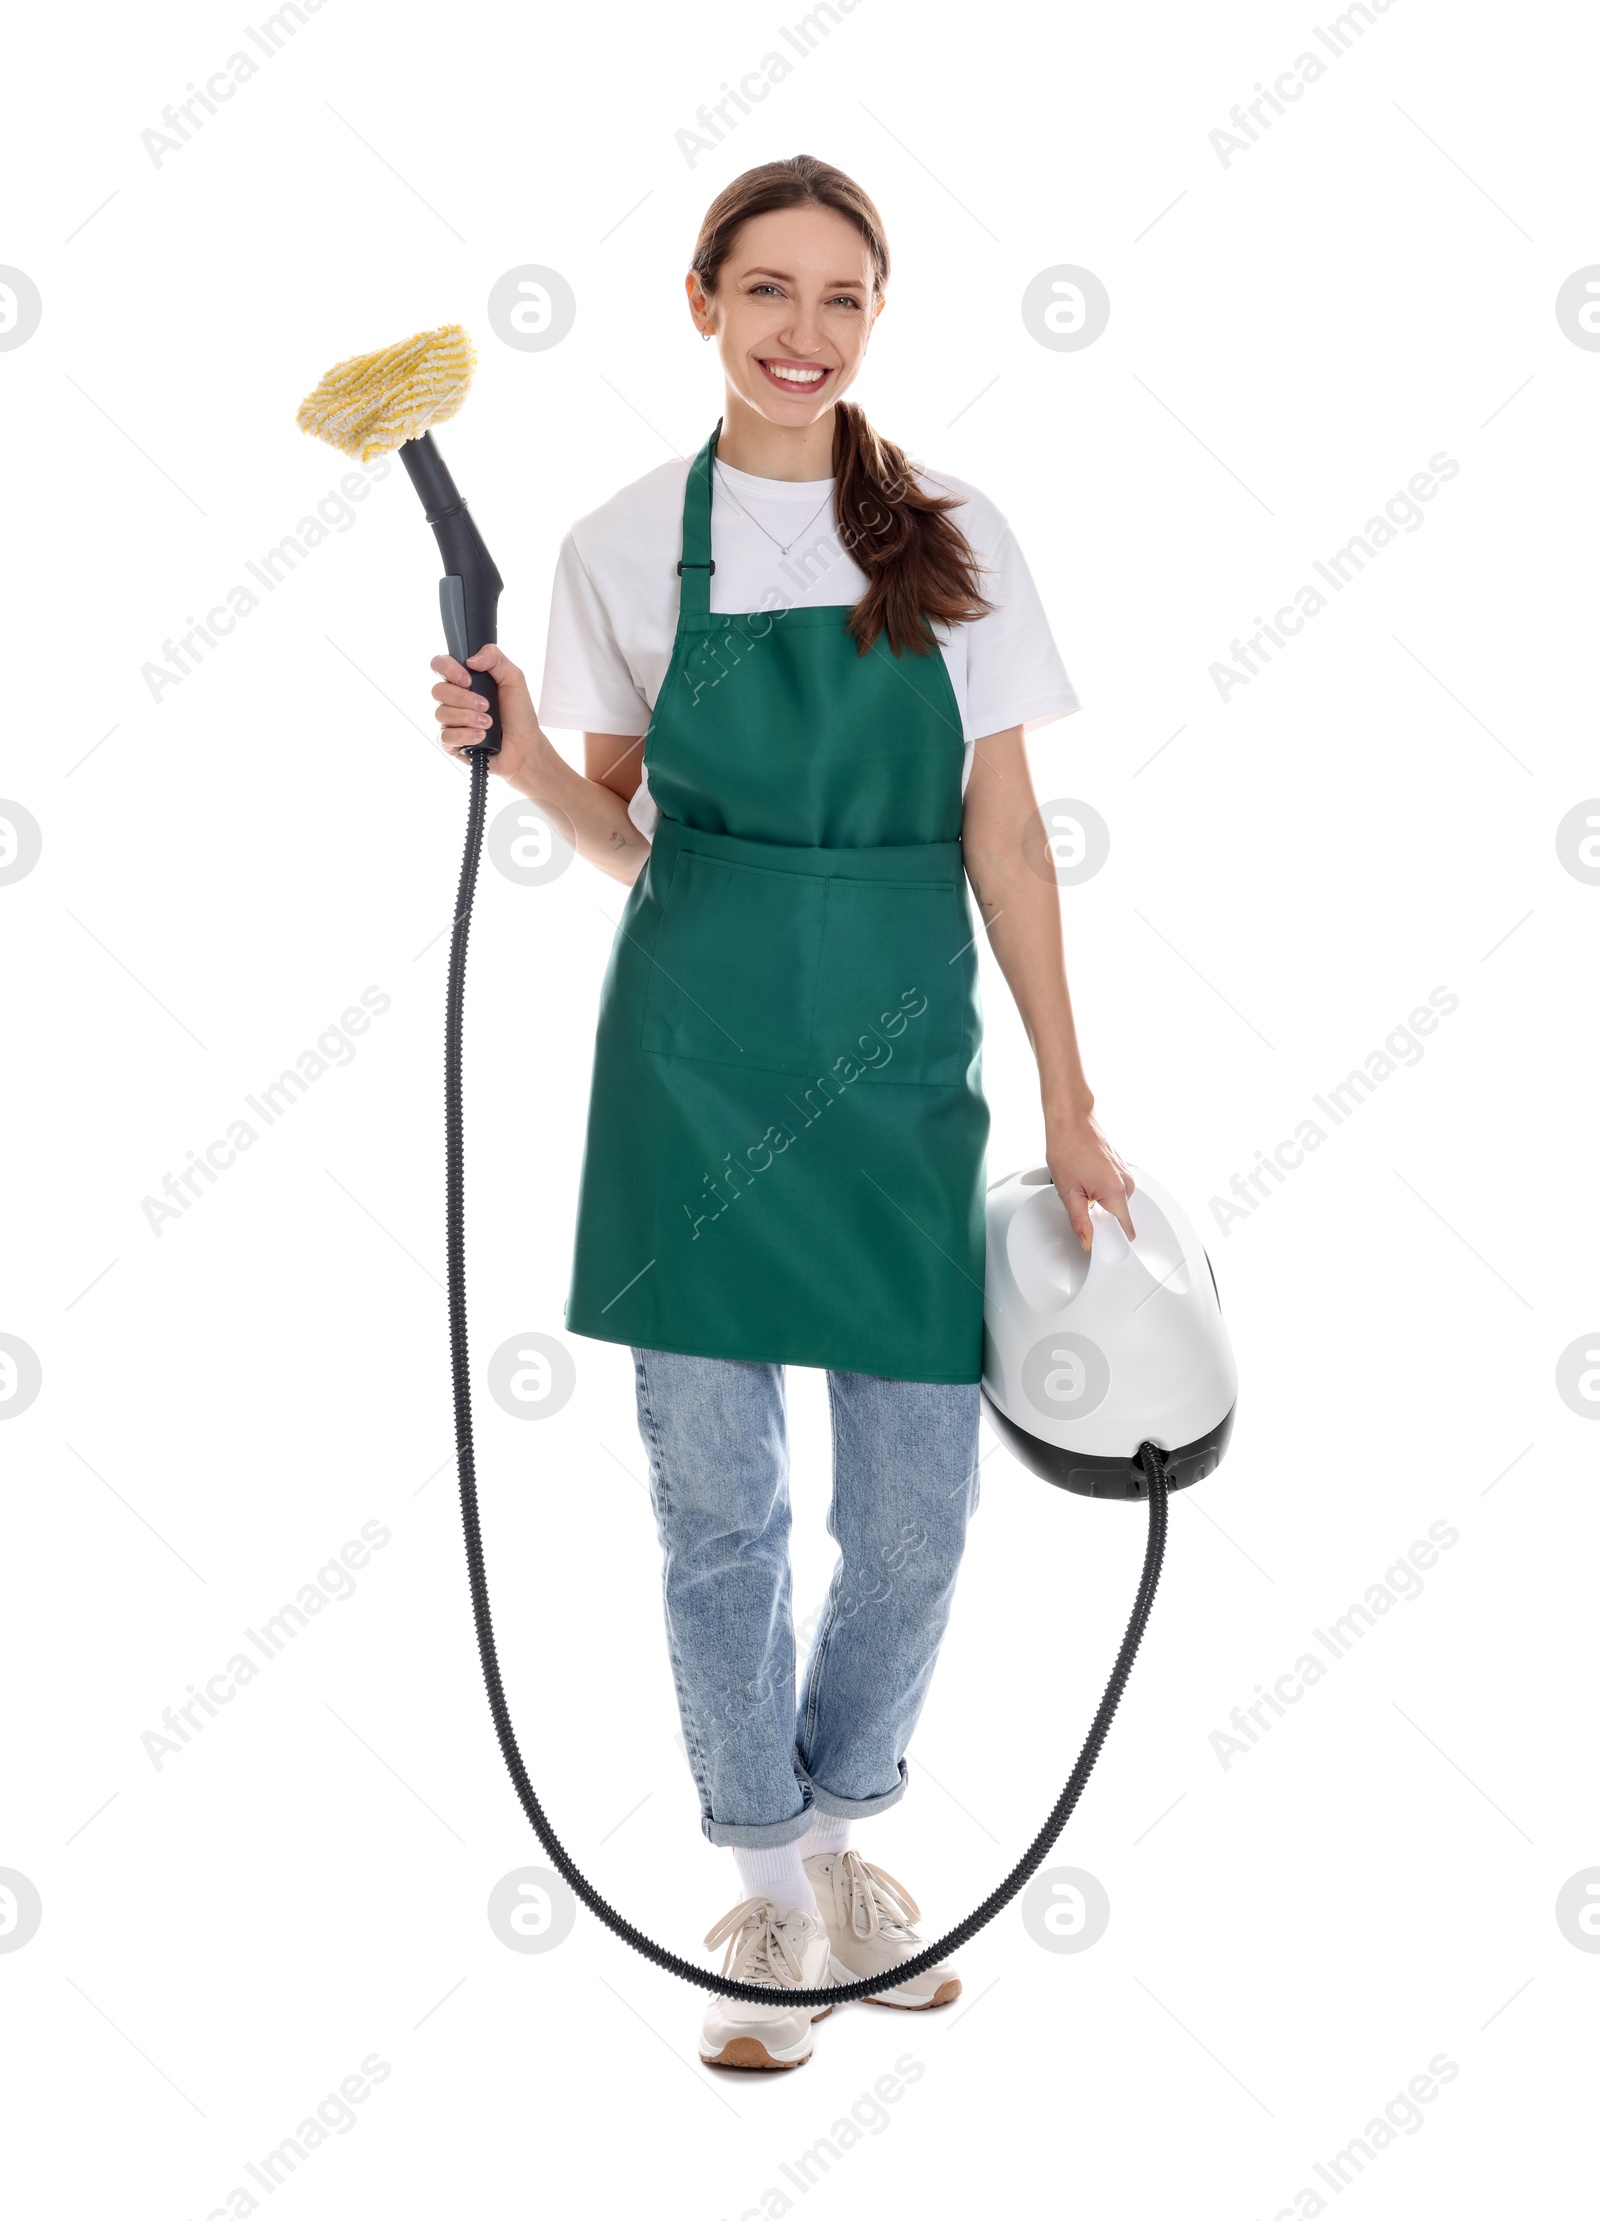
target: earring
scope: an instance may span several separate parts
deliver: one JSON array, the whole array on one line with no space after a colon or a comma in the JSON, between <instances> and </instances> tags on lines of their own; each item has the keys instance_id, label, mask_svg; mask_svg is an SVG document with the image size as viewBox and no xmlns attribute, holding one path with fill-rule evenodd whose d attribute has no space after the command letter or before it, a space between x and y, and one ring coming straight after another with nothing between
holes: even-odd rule
<instances>
[{"instance_id":1,"label":"earring","mask_svg":"<svg viewBox=\"0 0 1600 2221\"><path fill-rule=\"evenodd\" d=\"M709 341L713 336L711 330L707 328L701 328L701 336L703 340Z\"/></svg>"}]
</instances>

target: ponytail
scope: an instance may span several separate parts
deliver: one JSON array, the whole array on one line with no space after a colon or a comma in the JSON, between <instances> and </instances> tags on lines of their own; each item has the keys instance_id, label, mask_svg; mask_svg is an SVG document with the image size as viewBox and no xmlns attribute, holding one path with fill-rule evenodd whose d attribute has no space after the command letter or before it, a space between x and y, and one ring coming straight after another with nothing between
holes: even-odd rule
<instances>
[{"instance_id":1,"label":"ponytail","mask_svg":"<svg viewBox=\"0 0 1600 2221\"><path fill-rule=\"evenodd\" d=\"M864 654L882 632L895 652L923 652L930 646L921 619L952 625L972 622L995 606L981 597L978 563L962 532L946 513L961 505L959 496L928 494L917 484L908 458L898 446L877 434L857 405L844 401L836 405L833 465L836 481L834 507L841 543L867 577L867 590L852 612L848 627Z\"/></svg>"}]
</instances>

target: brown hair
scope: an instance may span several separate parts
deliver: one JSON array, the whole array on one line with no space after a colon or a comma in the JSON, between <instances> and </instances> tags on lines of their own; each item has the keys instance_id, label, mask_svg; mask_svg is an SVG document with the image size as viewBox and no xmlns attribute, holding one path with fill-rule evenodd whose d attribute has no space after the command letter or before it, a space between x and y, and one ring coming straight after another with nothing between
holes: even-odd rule
<instances>
[{"instance_id":1,"label":"brown hair","mask_svg":"<svg viewBox=\"0 0 1600 2221\"><path fill-rule=\"evenodd\" d=\"M979 563L962 532L946 513L961 505L961 496L928 494L918 486L905 452L873 430L859 406L844 400L836 404L833 451L834 513L842 544L866 575L867 588L847 624L862 654L885 632L892 650L924 653L930 646L921 619L959 625L974 621L995 606L981 596ZM813 156L800 155L755 166L729 182L707 210L690 264L709 296L741 225L753 217L782 208L815 205L832 209L854 224L867 244L873 267L873 298L883 294L890 262L882 220L870 197L845 173Z\"/></svg>"}]
</instances>

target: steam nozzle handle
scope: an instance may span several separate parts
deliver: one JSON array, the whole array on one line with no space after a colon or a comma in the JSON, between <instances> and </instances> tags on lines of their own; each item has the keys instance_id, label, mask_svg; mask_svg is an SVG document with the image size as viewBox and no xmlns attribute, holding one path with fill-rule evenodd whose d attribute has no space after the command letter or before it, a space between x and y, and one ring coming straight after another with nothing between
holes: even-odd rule
<instances>
[{"instance_id":1,"label":"steam nozzle handle","mask_svg":"<svg viewBox=\"0 0 1600 2221\"><path fill-rule=\"evenodd\" d=\"M469 622L467 584L460 575L451 573L439 580L440 611L448 652L465 666L470 655L478 652L470 643L479 633L478 646L496 638L497 595L489 597L486 606L482 594L475 597L478 623ZM458 752L497 755L502 745L497 684L486 672L470 671L471 690L484 700L492 723L483 739Z\"/></svg>"},{"instance_id":2,"label":"steam nozzle handle","mask_svg":"<svg viewBox=\"0 0 1600 2221\"><path fill-rule=\"evenodd\" d=\"M398 451L433 530L446 572L439 585L441 616L448 652L461 663L497 637L498 598L504 583L430 433L403 443ZM471 690L484 700L492 722L484 739L457 750L461 755L500 753L502 742L497 685L485 673L471 672Z\"/></svg>"}]
</instances>

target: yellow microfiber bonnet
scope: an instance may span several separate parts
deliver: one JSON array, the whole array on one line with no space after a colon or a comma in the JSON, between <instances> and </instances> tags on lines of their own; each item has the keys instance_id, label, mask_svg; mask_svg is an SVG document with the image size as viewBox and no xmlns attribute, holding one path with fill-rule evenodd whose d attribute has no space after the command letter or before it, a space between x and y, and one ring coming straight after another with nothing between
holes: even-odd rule
<instances>
[{"instance_id":1,"label":"yellow microfiber bonnet","mask_svg":"<svg viewBox=\"0 0 1600 2221\"><path fill-rule=\"evenodd\" d=\"M296 411L299 426L365 464L457 415L466 398L477 362L474 344L461 324L446 324L369 354L350 357L331 368Z\"/></svg>"}]
</instances>

